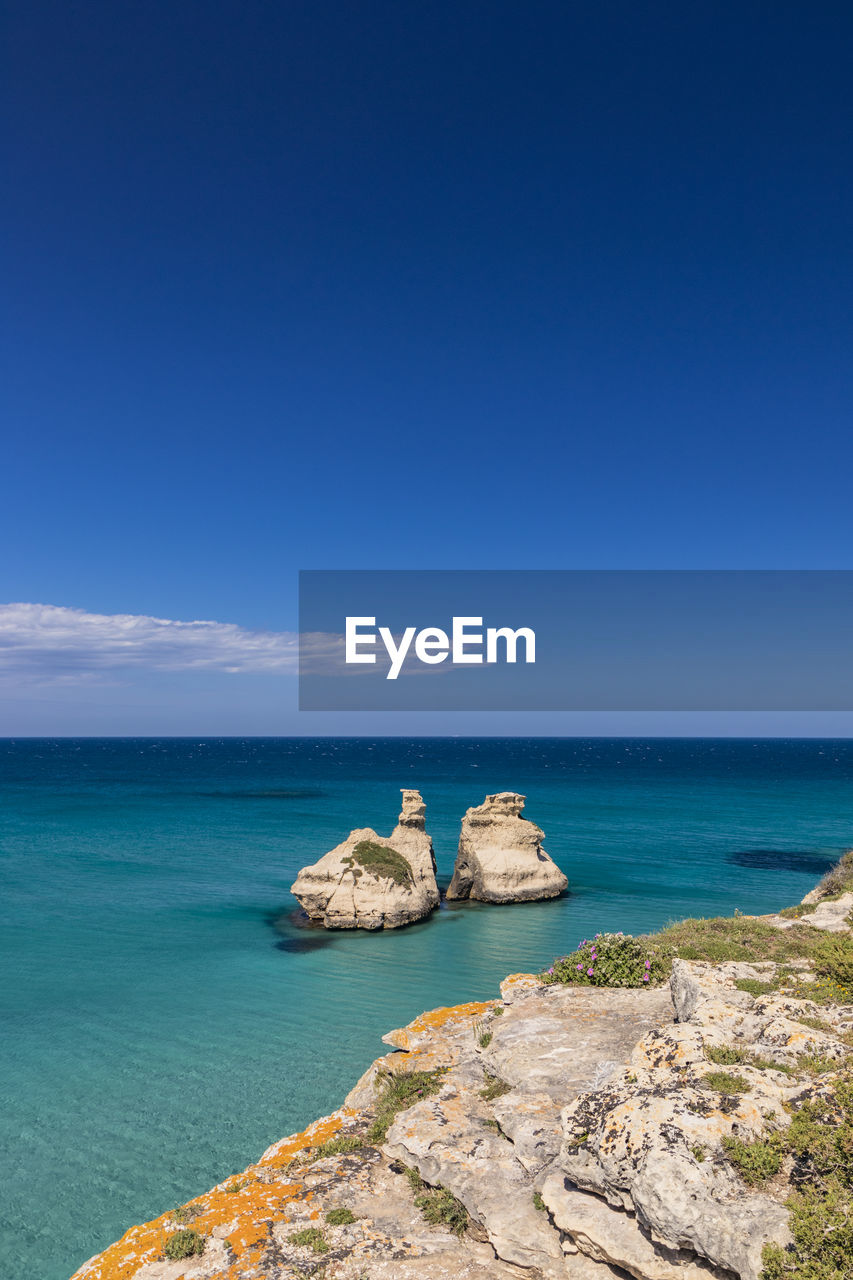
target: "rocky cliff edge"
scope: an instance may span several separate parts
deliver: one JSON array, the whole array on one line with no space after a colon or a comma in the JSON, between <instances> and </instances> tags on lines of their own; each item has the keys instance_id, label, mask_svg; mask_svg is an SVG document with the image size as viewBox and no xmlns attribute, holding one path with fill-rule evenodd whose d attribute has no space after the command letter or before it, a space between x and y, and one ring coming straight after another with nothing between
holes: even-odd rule
<instances>
[{"instance_id":1,"label":"rocky cliff edge","mask_svg":"<svg viewBox=\"0 0 853 1280\"><path fill-rule=\"evenodd\" d=\"M500 999L433 1011L384 1037L392 1052L374 1062L337 1111L269 1148L257 1163L184 1206L129 1232L78 1270L72 1280L291 1280L311 1276L328 1280L627 1280L760 1280L768 1243L782 1253L791 1240L789 1203L803 1171L786 1131L807 1111L833 1110L834 1083L849 1062L853 1041L853 1008L842 989L821 994L808 960L710 963L675 958L668 987L621 989L572 986L524 973L504 980ZM789 915L780 917L779 936L794 918L804 938L836 936ZM853 895L845 894L823 926L834 931L842 906L848 934Z\"/></svg>"}]
</instances>

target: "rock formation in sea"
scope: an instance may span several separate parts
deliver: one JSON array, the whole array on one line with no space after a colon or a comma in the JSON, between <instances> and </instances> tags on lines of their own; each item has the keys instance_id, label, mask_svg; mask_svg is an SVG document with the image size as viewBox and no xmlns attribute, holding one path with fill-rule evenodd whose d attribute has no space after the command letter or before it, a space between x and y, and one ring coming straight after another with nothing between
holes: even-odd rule
<instances>
[{"instance_id":1,"label":"rock formation in sea","mask_svg":"<svg viewBox=\"0 0 853 1280\"><path fill-rule=\"evenodd\" d=\"M457 857L451 882L446 895L448 900L469 898L495 903L518 902L556 897L568 887L568 880L542 848L544 833L537 825L520 816L526 797L512 791L487 796L483 804L468 809L463 819Z\"/></svg>"},{"instance_id":2,"label":"rock formation in sea","mask_svg":"<svg viewBox=\"0 0 853 1280\"><path fill-rule=\"evenodd\" d=\"M292 891L309 917L331 929L366 929L395 928L426 917L439 903L432 842L425 829L425 805L418 790L402 789L402 808L397 825L388 838L381 837L371 828L356 829L339 845L313 865L302 869L292 887Z\"/></svg>"}]
</instances>

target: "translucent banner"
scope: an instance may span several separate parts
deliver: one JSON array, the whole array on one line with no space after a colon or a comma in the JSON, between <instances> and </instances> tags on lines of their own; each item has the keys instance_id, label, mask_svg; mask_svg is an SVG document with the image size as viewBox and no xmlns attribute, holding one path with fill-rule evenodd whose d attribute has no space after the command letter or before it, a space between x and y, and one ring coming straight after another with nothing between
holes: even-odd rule
<instances>
[{"instance_id":1,"label":"translucent banner","mask_svg":"<svg viewBox=\"0 0 853 1280\"><path fill-rule=\"evenodd\" d=\"M853 710L853 571L475 571L311 571L300 573L300 709L307 710Z\"/></svg>"}]
</instances>

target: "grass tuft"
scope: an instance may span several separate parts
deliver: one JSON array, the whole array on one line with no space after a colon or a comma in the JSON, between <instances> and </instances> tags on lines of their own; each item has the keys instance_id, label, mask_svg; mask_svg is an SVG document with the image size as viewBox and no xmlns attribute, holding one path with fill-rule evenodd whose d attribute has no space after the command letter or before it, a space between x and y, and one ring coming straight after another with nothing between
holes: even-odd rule
<instances>
[{"instance_id":1,"label":"grass tuft","mask_svg":"<svg viewBox=\"0 0 853 1280\"><path fill-rule=\"evenodd\" d=\"M369 1141L377 1143L384 1142L390 1127L397 1114L427 1097L434 1095L440 1090L446 1068L440 1068L433 1071L418 1071L406 1073L388 1073L377 1078L377 1087L380 1091L376 1111L376 1116L367 1134Z\"/></svg>"},{"instance_id":2,"label":"grass tuft","mask_svg":"<svg viewBox=\"0 0 853 1280\"><path fill-rule=\"evenodd\" d=\"M419 1192L424 1184L419 1172L416 1168L403 1165L401 1171L406 1178L413 1192Z\"/></svg>"},{"instance_id":3,"label":"grass tuft","mask_svg":"<svg viewBox=\"0 0 853 1280\"><path fill-rule=\"evenodd\" d=\"M756 997L764 994L768 994L778 989L778 984L776 980L767 981L763 980L746 978L735 979L735 984L736 989Z\"/></svg>"},{"instance_id":4,"label":"grass tuft","mask_svg":"<svg viewBox=\"0 0 853 1280\"><path fill-rule=\"evenodd\" d=\"M356 1219L351 1210L345 1207L339 1207L326 1212L324 1216L326 1222L332 1226L348 1225L354 1223Z\"/></svg>"},{"instance_id":5,"label":"grass tuft","mask_svg":"<svg viewBox=\"0 0 853 1280\"><path fill-rule=\"evenodd\" d=\"M205 1240L199 1233L191 1229L185 1229L175 1233L168 1238L164 1247L164 1256L170 1260L178 1260L203 1254L205 1247Z\"/></svg>"},{"instance_id":6,"label":"grass tuft","mask_svg":"<svg viewBox=\"0 0 853 1280\"><path fill-rule=\"evenodd\" d=\"M325 1158L353 1153L364 1148L365 1144L363 1138L358 1135L348 1135L328 1140L308 1153L307 1162L312 1162Z\"/></svg>"},{"instance_id":7,"label":"grass tuft","mask_svg":"<svg viewBox=\"0 0 853 1280\"><path fill-rule=\"evenodd\" d=\"M835 865L826 874L817 887L817 893L820 900L838 898L844 893L853 891L853 849L843 855Z\"/></svg>"},{"instance_id":8,"label":"grass tuft","mask_svg":"<svg viewBox=\"0 0 853 1280\"><path fill-rule=\"evenodd\" d=\"M469 1226L469 1217L464 1205L445 1188L438 1186L422 1192L415 1197L415 1205L421 1212L426 1221L432 1225L445 1227L453 1233L461 1237Z\"/></svg>"},{"instance_id":9,"label":"grass tuft","mask_svg":"<svg viewBox=\"0 0 853 1280\"><path fill-rule=\"evenodd\" d=\"M724 1095L728 1096L743 1093L749 1091L749 1083L745 1078L739 1075L724 1071L706 1073L705 1079L711 1088Z\"/></svg>"},{"instance_id":10,"label":"grass tuft","mask_svg":"<svg viewBox=\"0 0 853 1280\"><path fill-rule=\"evenodd\" d=\"M705 1053L708 1060L718 1065L726 1066L742 1064L748 1061L750 1056L747 1052L734 1046L705 1046Z\"/></svg>"},{"instance_id":11,"label":"grass tuft","mask_svg":"<svg viewBox=\"0 0 853 1280\"><path fill-rule=\"evenodd\" d=\"M508 1083L500 1078L484 1072L485 1084L484 1088L480 1090L480 1097L487 1101L493 1101L511 1091L512 1086Z\"/></svg>"},{"instance_id":12,"label":"grass tuft","mask_svg":"<svg viewBox=\"0 0 853 1280\"><path fill-rule=\"evenodd\" d=\"M301 1229L288 1237L290 1243L299 1247L310 1248L315 1254L328 1253L329 1247L321 1229L314 1227Z\"/></svg>"},{"instance_id":13,"label":"grass tuft","mask_svg":"<svg viewBox=\"0 0 853 1280\"><path fill-rule=\"evenodd\" d=\"M174 1220L180 1223L184 1223L192 1220L198 1216L202 1211L201 1206L190 1203L175 1209L171 1215Z\"/></svg>"}]
</instances>

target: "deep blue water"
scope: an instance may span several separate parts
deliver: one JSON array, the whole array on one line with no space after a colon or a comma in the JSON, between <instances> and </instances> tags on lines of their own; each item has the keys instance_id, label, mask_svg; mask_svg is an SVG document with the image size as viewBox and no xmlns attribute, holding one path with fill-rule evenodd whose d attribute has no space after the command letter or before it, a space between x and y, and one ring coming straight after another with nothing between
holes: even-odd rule
<instances>
[{"instance_id":1,"label":"deep blue water","mask_svg":"<svg viewBox=\"0 0 853 1280\"><path fill-rule=\"evenodd\" d=\"M0 1277L61 1280L130 1225L185 1200L255 1159L268 1144L336 1106L363 1069L382 1050L379 1035L431 1006L490 996L508 971L536 968L598 929L649 930L681 916L770 910L798 900L853 839L853 741L382 739L0 740L0 863L4 888L0 953L0 1151L4 1172L0 1212ZM546 848L570 878L571 895L551 903L443 908L426 922L398 932L333 934L296 927L289 887L298 869L338 843L354 825L391 831L403 785L422 789L443 885L449 880L462 812L494 790L515 789L528 795L527 814L546 830Z\"/></svg>"}]
</instances>

